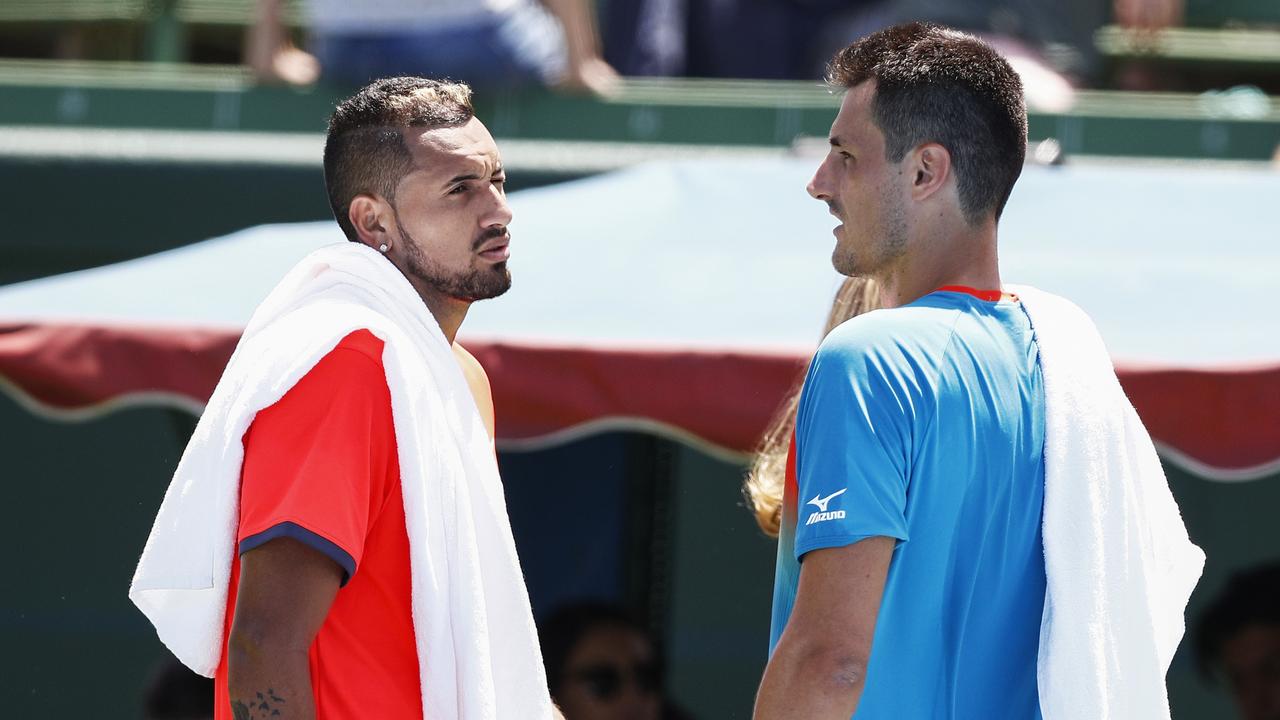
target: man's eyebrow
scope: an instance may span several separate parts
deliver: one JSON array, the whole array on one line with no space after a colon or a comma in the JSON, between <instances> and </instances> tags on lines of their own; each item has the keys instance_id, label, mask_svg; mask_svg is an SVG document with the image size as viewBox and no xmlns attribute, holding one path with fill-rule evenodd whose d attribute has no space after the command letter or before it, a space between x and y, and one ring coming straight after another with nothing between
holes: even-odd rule
<instances>
[{"instance_id":1,"label":"man's eyebrow","mask_svg":"<svg viewBox=\"0 0 1280 720\"><path fill-rule=\"evenodd\" d=\"M481 178L480 174L470 173L468 174L458 175L447 181L444 185L451 185L462 181L473 180L477 180Z\"/></svg>"},{"instance_id":2,"label":"man's eyebrow","mask_svg":"<svg viewBox=\"0 0 1280 720\"><path fill-rule=\"evenodd\" d=\"M467 173L453 177L445 183L443 185L447 187L462 181L479 180L484 177L478 173ZM506 170L501 166L499 166L494 169L493 175L498 175L503 174Z\"/></svg>"},{"instance_id":3,"label":"man's eyebrow","mask_svg":"<svg viewBox=\"0 0 1280 720\"><path fill-rule=\"evenodd\" d=\"M843 142L839 136L831 136L829 139L829 144L833 147L838 147L842 146Z\"/></svg>"}]
</instances>

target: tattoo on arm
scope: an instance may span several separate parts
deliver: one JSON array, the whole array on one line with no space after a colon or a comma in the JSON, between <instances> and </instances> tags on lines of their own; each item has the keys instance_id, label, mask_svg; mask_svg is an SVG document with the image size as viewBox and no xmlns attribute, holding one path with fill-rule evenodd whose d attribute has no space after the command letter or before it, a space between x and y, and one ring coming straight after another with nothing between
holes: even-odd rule
<instances>
[{"instance_id":1,"label":"tattoo on arm","mask_svg":"<svg viewBox=\"0 0 1280 720\"><path fill-rule=\"evenodd\" d=\"M265 720L274 717L282 716L280 706L287 704L285 700L274 693L274 689L268 689L265 693L257 692L255 698L247 702L237 699L232 701L232 707L234 720Z\"/></svg>"}]
</instances>

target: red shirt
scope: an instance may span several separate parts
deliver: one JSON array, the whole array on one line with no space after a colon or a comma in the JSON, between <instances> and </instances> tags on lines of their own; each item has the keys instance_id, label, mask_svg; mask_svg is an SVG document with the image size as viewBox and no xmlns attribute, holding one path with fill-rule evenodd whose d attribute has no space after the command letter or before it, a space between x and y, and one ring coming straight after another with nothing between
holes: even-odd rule
<instances>
[{"instance_id":1,"label":"red shirt","mask_svg":"<svg viewBox=\"0 0 1280 720\"><path fill-rule=\"evenodd\" d=\"M239 554L281 535L297 539L328 555L347 570L347 578L309 650L310 674L319 720L423 718L419 666L412 621L410 559L390 398L381 358L383 342L363 329L347 336L277 403L259 412L244 437L245 456L241 479L238 552L232 566L224 638L230 635L240 573ZM232 720L228 691L226 645L215 678L215 720Z\"/></svg>"}]
</instances>

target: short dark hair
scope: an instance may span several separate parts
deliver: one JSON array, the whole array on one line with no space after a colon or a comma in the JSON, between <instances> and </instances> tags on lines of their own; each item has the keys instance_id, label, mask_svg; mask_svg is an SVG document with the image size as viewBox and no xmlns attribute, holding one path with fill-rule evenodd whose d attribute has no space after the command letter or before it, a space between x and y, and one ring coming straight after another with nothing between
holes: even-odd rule
<instances>
[{"instance_id":1,"label":"short dark hair","mask_svg":"<svg viewBox=\"0 0 1280 720\"><path fill-rule=\"evenodd\" d=\"M1221 593L1202 614L1196 627L1195 647L1199 670L1207 678L1212 678L1214 668L1221 662L1224 646L1242 630L1251 625L1280 625L1280 562L1273 562L1236 573L1229 579Z\"/></svg>"},{"instance_id":2,"label":"short dark hair","mask_svg":"<svg viewBox=\"0 0 1280 720\"><path fill-rule=\"evenodd\" d=\"M374 81L337 106L329 121L324 153L324 175L329 201L336 220L349 240L358 241L358 237L348 217L349 204L359 194L375 194L394 202L394 190L399 181L413 169L412 157L404 139L403 129L411 127L446 127L466 124L474 115L470 87L463 83L417 77L393 77Z\"/></svg>"},{"instance_id":3,"label":"short dark hair","mask_svg":"<svg viewBox=\"0 0 1280 720\"><path fill-rule=\"evenodd\" d=\"M949 151L957 181L961 208L970 224L977 224L987 212L999 218L1025 161L1027 125L1021 80L1005 59L978 38L938 25L916 22L894 26L867 36L836 53L828 67L828 83L849 89L869 80L875 81L872 117L885 137L887 159L896 163L921 143L937 142Z\"/></svg>"},{"instance_id":4,"label":"short dark hair","mask_svg":"<svg viewBox=\"0 0 1280 720\"><path fill-rule=\"evenodd\" d=\"M549 689L554 697L561 692L569 659L576 646L588 633L599 628L618 628L630 630L650 640L655 652L655 662L659 662L660 654L648 632L633 616L621 607L599 601L582 601L559 607L538 623L538 632Z\"/></svg>"}]
</instances>

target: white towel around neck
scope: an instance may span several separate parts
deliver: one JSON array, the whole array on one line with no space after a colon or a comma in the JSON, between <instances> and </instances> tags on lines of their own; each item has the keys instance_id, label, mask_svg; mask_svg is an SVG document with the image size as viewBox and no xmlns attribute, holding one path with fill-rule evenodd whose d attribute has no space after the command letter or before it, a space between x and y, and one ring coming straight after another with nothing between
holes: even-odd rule
<instances>
[{"instance_id":1,"label":"white towel around neck","mask_svg":"<svg viewBox=\"0 0 1280 720\"><path fill-rule=\"evenodd\" d=\"M445 336L408 281L382 255L360 244L348 242L316 250L292 269L255 312L201 418L171 482L133 578L128 596L154 624L161 639L185 665L204 676L213 676L220 659L230 571L236 542L243 436L258 411L275 403L347 334L363 327L384 341L383 359L391 397L410 550L413 616L425 717L467 720L519 720L551 718L551 705L528 597L517 558L491 442Z\"/></svg>"},{"instance_id":2,"label":"white towel around neck","mask_svg":"<svg viewBox=\"0 0 1280 720\"><path fill-rule=\"evenodd\" d=\"M1203 568L1204 554L1190 541L1151 439L1120 385L1102 339L1088 316L1071 302L1030 287L1013 286L1032 323L1039 348L1046 405L1045 476L1043 531L1047 584L1038 658L1038 687L1043 720L1167 720L1170 716L1165 677L1184 630L1184 609Z\"/></svg>"}]
</instances>

